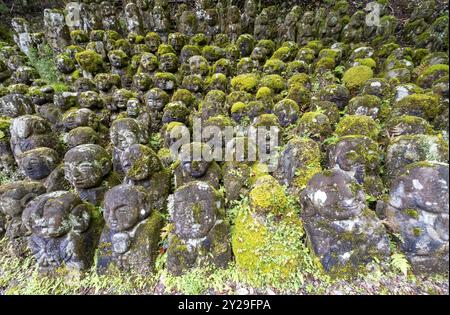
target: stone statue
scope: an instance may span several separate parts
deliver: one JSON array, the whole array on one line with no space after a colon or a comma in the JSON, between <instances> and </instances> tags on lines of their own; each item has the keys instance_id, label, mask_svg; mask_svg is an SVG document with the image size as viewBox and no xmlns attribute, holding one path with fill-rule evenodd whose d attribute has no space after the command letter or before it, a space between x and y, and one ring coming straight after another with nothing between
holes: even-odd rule
<instances>
[{"instance_id":1,"label":"stone statue","mask_svg":"<svg viewBox=\"0 0 450 315\"><path fill-rule=\"evenodd\" d=\"M55 272L58 268L63 267L77 271L86 270L92 265L94 253L97 246L101 228L103 224L100 215L94 207L82 201L76 194L66 191L56 191L39 196L31 201L24 210L22 214L22 219L25 226L31 234L28 240L28 246L34 257L37 261L42 272Z\"/></svg>"},{"instance_id":2,"label":"stone statue","mask_svg":"<svg viewBox=\"0 0 450 315\"><path fill-rule=\"evenodd\" d=\"M105 194L104 214L105 226L102 232L97 257L97 273L132 272L147 276L153 269L159 245L160 231L163 222L160 214L154 209L152 204L146 191L143 187L123 184L114 187Z\"/></svg>"},{"instance_id":3,"label":"stone statue","mask_svg":"<svg viewBox=\"0 0 450 315\"><path fill-rule=\"evenodd\" d=\"M213 264L217 267L225 267L231 257L231 250L229 242L229 228L227 224L223 219L223 201L212 186L207 183L199 181L192 181L178 188L174 193L172 209L170 213L171 219L174 224L174 230L169 236L169 245L167 249L167 267L170 272L175 275L179 275L194 267Z\"/></svg>"},{"instance_id":4,"label":"stone statue","mask_svg":"<svg viewBox=\"0 0 450 315\"><path fill-rule=\"evenodd\" d=\"M104 193L111 187L118 184L119 180L117 175L111 171L112 167L111 158L107 151L98 145L92 144L84 144L71 149L64 155L64 167L65 177L68 181L76 190L79 194L82 200L88 201L94 205L100 205L103 200Z\"/></svg>"}]
</instances>

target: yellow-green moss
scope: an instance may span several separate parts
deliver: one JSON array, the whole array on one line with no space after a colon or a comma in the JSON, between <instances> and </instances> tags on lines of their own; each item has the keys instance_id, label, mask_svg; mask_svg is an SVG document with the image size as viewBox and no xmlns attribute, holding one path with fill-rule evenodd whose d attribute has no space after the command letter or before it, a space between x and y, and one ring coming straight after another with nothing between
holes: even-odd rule
<instances>
[{"instance_id":1,"label":"yellow-green moss","mask_svg":"<svg viewBox=\"0 0 450 315\"><path fill-rule=\"evenodd\" d=\"M336 135L340 136L353 135L363 135L371 138L376 141L378 137L380 131L380 127L371 117L363 115L349 115L342 118L339 122L336 127Z\"/></svg>"},{"instance_id":2,"label":"yellow-green moss","mask_svg":"<svg viewBox=\"0 0 450 315\"><path fill-rule=\"evenodd\" d=\"M286 210L287 203L287 199L283 189L280 185L274 185L272 181L272 183L265 182L253 188L249 195L250 199L250 205L255 211L260 212L268 213L281 214Z\"/></svg>"},{"instance_id":3,"label":"yellow-green moss","mask_svg":"<svg viewBox=\"0 0 450 315\"><path fill-rule=\"evenodd\" d=\"M82 69L90 73L95 74L101 72L104 68L102 56L97 53L93 51L86 50L86 51L76 53L75 58L78 63Z\"/></svg>"},{"instance_id":4,"label":"yellow-green moss","mask_svg":"<svg viewBox=\"0 0 450 315\"><path fill-rule=\"evenodd\" d=\"M233 104L231 108L231 113L235 113L242 112L246 110L248 106L246 103L241 102L237 102Z\"/></svg>"},{"instance_id":5,"label":"yellow-green moss","mask_svg":"<svg viewBox=\"0 0 450 315\"><path fill-rule=\"evenodd\" d=\"M270 219L266 220L252 214L253 213L239 212L236 218L235 224L232 235L232 246L238 268L252 279L269 278L279 280L285 279L298 268L301 263L302 246L301 241L303 234L301 223L294 213L277 222Z\"/></svg>"},{"instance_id":6,"label":"yellow-green moss","mask_svg":"<svg viewBox=\"0 0 450 315\"><path fill-rule=\"evenodd\" d=\"M431 94L412 94L405 97L398 102L394 104L393 109L396 114L403 114L416 115L429 120L433 119L440 113L441 109L439 102L438 96Z\"/></svg>"},{"instance_id":7,"label":"yellow-green moss","mask_svg":"<svg viewBox=\"0 0 450 315\"><path fill-rule=\"evenodd\" d=\"M373 72L371 68L367 66L363 65L359 65L361 66L356 66L349 69L345 72L342 79L345 86L350 90L355 91L362 87L366 81L372 78L373 78Z\"/></svg>"},{"instance_id":8,"label":"yellow-green moss","mask_svg":"<svg viewBox=\"0 0 450 315\"><path fill-rule=\"evenodd\" d=\"M235 77L231 80L231 84L232 88L236 91L243 91L251 93L255 91L258 85L259 77L255 74L242 74Z\"/></svg>"},{"instance_id":9,"label":"yellow-green moss","mask_svg":"<svg viewBox=\"0 0 450 315\"><path fill-rule=\"evenodd\" d=\"M407 208L409 209L405 209L404 212L409 216L415 219L418 219L419 218L419 214L417 210L412 208Z\"/></svg>"},{"instance_id":10,"label":"yellow-green moss","mask_svg":"<svg viewBox=\"0 0 450 315\"><path fill-rule=\"evenodd\" d=\"M276 93L280 92L286 88L286 84L284 78L279 75L275 74L270 74L272 75L266 75L261 78L261 86L269 87L271 89Z\"/></svg>"},{"instance_id":11,"label":"yellow-green moss","mask_svg":"<svg viewBox=\"0 0 450 315\"><path fill-rule=\"evenodd\" d=\"M361 65L366 66L372 69L375 69L376 67L376 61L374 59L370 58L358 58L354 60Z\"/></svg>"},{"instance_id":12,"label":"yellow-green moss","mask_svg":"<svg viewBox=\"0 0 450 315\"><path fill-rule=\"evenodd\" d=\"M176 52L172 46L168 44L160 44L158 48L157 53L160 56L169 53L177 54L176 53Z\"/></svg>"}]
</instances>

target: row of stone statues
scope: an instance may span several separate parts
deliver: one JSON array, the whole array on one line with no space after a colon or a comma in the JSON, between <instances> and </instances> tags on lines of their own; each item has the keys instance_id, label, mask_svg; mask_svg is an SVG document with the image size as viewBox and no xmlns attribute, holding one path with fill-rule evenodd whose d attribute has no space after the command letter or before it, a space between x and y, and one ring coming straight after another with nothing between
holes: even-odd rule
<instances>
[{"instance_id":1,"label":"row of stone statues","mask_svg":"<svg viewBox=\"0 0 450 315\"><path fill-rule=\"evenodd\" d=\"M43 36L31 32L24 20L13 20L15 43L0 43L0 169L11 182L0 185L0 232L10 240L15 255L22 257L31 252L42 270L52 272L61 268L85 270L95 264L98 272L135 272L146 274L152 271L158 251L167 253L166 267L176 276L193 267L207 265L223 267L232 259L246 272L270 272L285 276L300 265L302 251L298 246L305 230L311 249L327 272L356 270L378 257L381 262L390 256L389 235L401 235L399 245L417 272L448 272L448 55L436 39L416 47L401 46L395 41L396 21L384 14L382 27L367 35L362 12L346 17L348 7L341 1L329 13L323 6L313 13L293 8L278 34L276 9L264 8L259 15L249 0L245 12L253 10L255 21L241 18L237 7L226 7L231 22L218 30L210 16L215 9L201 3L193 13L179 5L181 32L169 32L159 18L169 11L163 0L145 8L156 13L149 15L139 13L144 2L126 4L128 36L117 31L119 11L104 3L102 25L90 16L67 32L57 11L45 11L47 29L62 27ZM180 139L171 132L177 128L193 129L196 120L219 131L235 126L237 131L229 142L222 141L222 148L250 143L245 127L274 127L278 132L277 166L273 169L263 162L243 160L217 161L174 158L169 149ZM29 64L30 56L43 53L47 42L55 48L55 65L59 83L48 82ZM180 149L213 149L208 142L213 135L202 134L199 139L184 144ZM248 207L240 210L232 222L227 221L227 210L244 197L248 197ZM408 21L429 20L434 11L422 12L416 9ZM310 33L300 33L299 25L325 22ZM290 204L287 193L301 204L300 215ZM378 43L361 42L380 35ZM160 239L164 224L169 238ZM198 27L211 28L198 35ZM249 156L250 146L244 146L244 153Z\"/></svg>"}]
</instances>

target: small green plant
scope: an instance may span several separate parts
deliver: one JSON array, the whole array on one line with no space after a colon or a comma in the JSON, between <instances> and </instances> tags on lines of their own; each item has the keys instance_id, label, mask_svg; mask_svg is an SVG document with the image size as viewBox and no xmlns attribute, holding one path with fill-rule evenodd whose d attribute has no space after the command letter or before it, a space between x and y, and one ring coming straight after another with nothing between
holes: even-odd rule
<instances>
[{"instance_id":1,"label":"small green plant","mask_svg":"<svg viewBox=\"0 0 450 315\"><path fill-rule=\"evenodd\" d=\"M406 277L407 277L408 273L411 268L409 262L404 254L400 253L393 253L391 256L390 265L394 270L400 272Z\"/></svg>"},{"instance_id":2,"label":"small green plant","mask_svg":"<svg viewBox=\"0 0 450 315\"><path fill-rule=\"evenodd\" d=\"M47 84L54 85L58 88L62 86L58 80L58 74L55 62L53 50L49 45L45 45L39 52L35 48L31 49L28 56L29 60L29 64L36 69L39 74L41 78L47 82Z\"/></svg>"}]
</instances>

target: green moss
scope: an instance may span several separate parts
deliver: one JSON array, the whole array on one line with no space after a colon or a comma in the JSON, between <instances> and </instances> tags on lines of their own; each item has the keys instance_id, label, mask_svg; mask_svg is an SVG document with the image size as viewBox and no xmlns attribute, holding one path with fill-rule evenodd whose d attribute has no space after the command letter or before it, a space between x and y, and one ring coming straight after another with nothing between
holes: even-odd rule
<instances>
[{"instance_id":1,"label":"green moss","mask_svg":"<svg viewBox=\"0 0 450 315\"><path fill-rule=\"evenodd\" d=\"M319 53L318 57L321 58L330 58L336 61L340 54L340 51L335 49L331 49L327 48L328 49L322 49Z\"/></svg>"},{"instance_id":2,"label":"green moss","mask_svg":"<svg viewBox=\"0 0 450 315\"><path fill-rule=\"evenodd\" d=\"M225 53L225 51L219 47L210 45L205 45L202 50L202 54L207 60L212 61L216 61L224 57Z\"/></svg>"},{"instance_id":3,"label":"green moss","mask_svg":"<svg viewBox=\"0 0 450 315\"><path fill-rule=\"evenodd\" d=\"M160 44L158 48L157 53L160 56L169 53L177 54L176 53L176 52L172 46L168 44Z\"/></svg>"},{"instance_id":4,"label":"green moss","mask_svg":"<svg viewBox=\"0 0 450 315\"><path fill-rule=\"evenodd\" d=\"M380 131L380 127L371 117L362 115L349 115L342 118L337 125L335 133L339 136L354 135L363 135L368 137L376 141L378 137Z\"/></svg>"},{"instance_id":5,"label":"green moss","mask_svg":"<svg viewBox=\"0 0 450 315\"><path fill-rule=\"evenodd\" d=\"M449 65L445 64L435 64L425 69L422 73L418 78L417 80L417 84L422 87L431 87L434 81L442 77L450 75L449 74Z\"/></svg>"},{"instance_id":6,"label":"green moss","mask_svg":"<svg viewBox=\"0 0 450 315\"><path fill-rule=\"evenodd\" d=\"M289 87L296 84L307 85L309 82L309 76L305 73L300 73L292 76L288 81L288 85Z\"/></svg>"},{"instance_id":7,"label":"green moss","mask_svg":"<svg viewBox=\"0 0 450 315\"><path fill-rule=\"evenodd\" d=\"M280 92L286 88L286 84L284 78L279 75L275 74L270 74L272 75L266 75L261 78L261 80L260 85L263 86L268 87L274 91L275 93L279 93Z\"/></svg>"},{"instance_id":8,"label":"green moss","mask_svg":"<svg viewBox=\"0 0 450 315\"><path fill-rule=\"evenodd\" d=\"M421 228L417 227L414 227L413 230L413 235L417 237L419 237L422 233L422 232Z\"/></svg>"},{"instance_id":9,"label":"green moss","mask_svg":"<svg viewBox=\"0 0 450 315\"><path fill-rule=\"evenodd\" d=\"M244 112L248 109L248 105L245 103L241 102L237 102L233 104L231 108L231 113L239 113Z\"/></svg>"},{"instance_id":10,"label":"green moss","mask_svg":"<svg viewBox=\"0 0 450 315\"><path fill-rule=\"evenodd\" d=\"M285 210L287 206L287 199L281 186L272 182L270 183L265 183L258 185L251 191L249 196L250 200L250 205L254 211L267 213L282 214Z\"/></svg>"},{"instance_id":11,"label":"green moss","mask_svg":"<svg viewBox=\"0 0 450 315\"><path fill-rule=\"evenodd\" d=\"M243 91L251 93L256 91L258 84L259 79L257 75L255 74L242 74L235 77L231 80L231 84L232 88L236 91Z\"/></svg>"},{"instance_id":12,"label":"green moss","mask_svg":"<svg viewBox=\"0 0 450 315\"><path fill-rule=\"evenodd\" d=\"M271 220L264 221L260 218L249 213L242 211L237 215L232 236L232 246L238 268L252 279L265 278L270 278L278 280L286 279L291 273L299 267L301 260L301 237L303 236L302 227L300 222L293 213L287 218L279 222L275 222Z\"/></svg>"},{"instance_id":13,"label":"green moss","mask_svg":"<svg viewBox=\"0 0 450 315\"><path fill-rule=\"evenodd\" d=\"M272 97L273 95L273 91L268 87L263 87L259 88L256 94L256 99L259 100L257 99Z\"/></svg>"},{"instance_id":14,"label":"green moss","mask_svg":"<svg viewBox=\"0 0 450 315\"><path fill-rule=\"evenodd\" d=\"M89 41L89 37L87 33L82 30L73 30L70 34L71 39L76 43L84 43Z\"/></svg>"},{"instance_id":15,"label":"green moss","mask_svg":"<svg viewBox=\"0 0 450 315\"><path fill-rule=\"evenodd\" d=\"M356 66L349 69L344 73L342 80L344 84L349 90L354 91L358 90L363 86L366 81L372 78L373 78L373 72L371 68L363 65L359 65L361 66Z\"/></svg>"},{"instance_id":16,"label":"green moss","mask_svg":"<svg viewBox=\"0 0 450 315\"><path fill-rule=\"evenodd\" d=\"M330 70L334 69L336 64L334 59L330 57L322 57L316 64L316 71L321 70Z\"/></svg>"},{"instance_id":17,"label":"green moss","mask_svg":"<svg viewBox=\"0 0 450 315\"><path fill-rule=\"evenodd\" d=\"M86 51L76 53L75 58L77 62L83 70L87 71L89 73L96 74L103 71L104 67L102 56L97 53L93 51L86 50Z\"/></svg>"},{"instance_id":18,"label":"green moss","mask_svg":"<svg viewBox=\"0 0 450 315\"><path fill-rule=\"evenodd\" d=\"M438 95L430 94L412 94L405 97L398 102L393 105L393 112L398 115L405 114L418 116L430 120L434 119L441 111L443 109L440 107Z\"/></svg>"},{"instance_id":19,"label":"green moss","mask_svg":"<svg viewBox=\"0 0 450 315\"><path fill-rule=\"evenodd\" d=\"M306 45L306 47L311 49L315 52L315 56L316 55L322 50L323 46L322 42L319 40L312 40L314 41L309 41Z\"/></svg>"},{"instance_id":20,"label":"green moss","mask_svg":"<svg viewBox=\"0 0 450 315\"><path fill-rule=\"evenodd\" d=\"M288 47L282 46L275 51L272 56L271 59L277 59L281 60L285 62L289 60L291 57L291 53L292 55L291 49Z\"/></svg>"},{"instance_id":21,"label":"green moss","mask_svg":"<svg viewBox=\"0 0 450 315\"><path fill-rule=\"evenodd\" d=\"M159 72L155 74L155 78L158 79L171 80L175 82L176 82L176 78L174 74L173 73L165 72Z\"/></svg>"},{"instance_id":22,"label":"green moss","mask_svg":"<svg viewBox=\"0 0 450 315\"><path fill-rule=\"evenodd\" d=\"M361 65L366 66L372 69L375 69L376 67L376 61L374 59L370 58L365 58L361 59L359 58L354 60Z\"/></svg>"},{"instance_id":23,"label":"green moss","mask_svg":"<svg viewBox=\"0 0 450 315\"><path fill-rule=\"evenodd\" d=\"M404 212L409 216L417 220L419 218L419 214L417 210L412 208L407 208L409 209L405 209Z\"/></svg>"},{"instance_id":24,"label":"green moss","mask_svg":"<svg viewBox=\"0 0 450 315\"><path fill-rule=\"evenodd\" d=\"M282 60L278 59L270 59L266 61L263 67L264 72L269 73L276 73L280 74L285 70L286 66L286 65Z\"/></svg>"}]
</instances>

